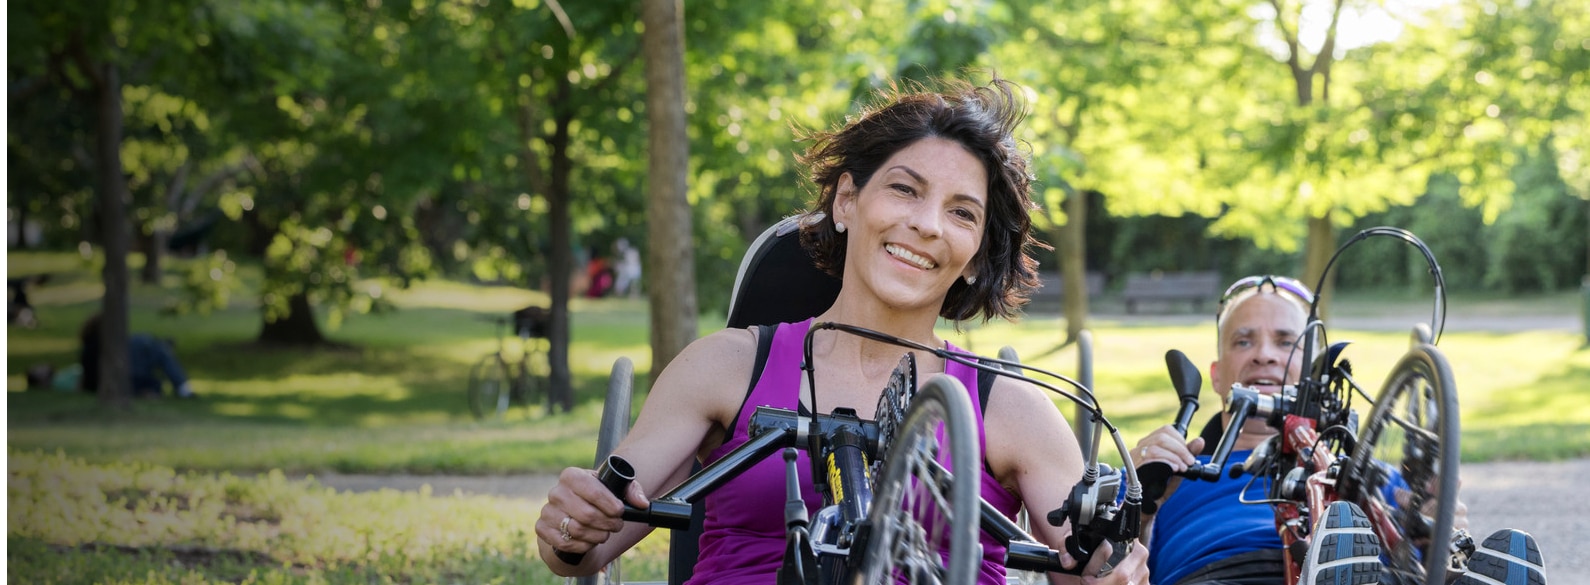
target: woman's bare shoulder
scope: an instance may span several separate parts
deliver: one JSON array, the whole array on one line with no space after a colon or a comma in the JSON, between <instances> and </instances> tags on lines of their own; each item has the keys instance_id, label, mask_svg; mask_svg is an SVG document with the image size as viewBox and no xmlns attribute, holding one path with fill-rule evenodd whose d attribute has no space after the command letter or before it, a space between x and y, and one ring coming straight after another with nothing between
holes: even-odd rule
<instances>
[{"instance_id":1,"label":"woman's bare shoulder","mask_svg":"<svg viewBox=\"0 0 1590 585\"><path fill-rule=\"evenodd\" d=\"M756 331L736 328L717 331L693 342L674 358L659 376L653 390L654 395L696 399L711 397L737 400L748 382L754 365L757 342Z\"/></svg>"}]
</instances>

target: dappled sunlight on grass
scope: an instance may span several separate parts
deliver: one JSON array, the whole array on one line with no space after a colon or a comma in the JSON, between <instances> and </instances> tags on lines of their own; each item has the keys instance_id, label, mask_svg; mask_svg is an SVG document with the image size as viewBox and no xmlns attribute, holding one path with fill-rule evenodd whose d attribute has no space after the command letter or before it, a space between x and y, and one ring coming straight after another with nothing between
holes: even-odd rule
<instances>
[{"instance_id":1,"label":"dappled sunlight on grass","mask_svg":"<svg viewBox=\"0 0 1590 585\"><path fill-rule=\"evenodd\" d=\"M8 577L15 582L39 582L66 577L65 582L268 582L472 582L561 583L537 559L533 529L539 501L389 490L353 494L322 487L312 480L294 481L278 470L255 477L186 473L146 463L88 463L80 460L12 450L8 462Z\"/></svg>"},{"instance_id":2,"label":"dappled sunlight on grass","mask_svg":"<svg viewBox=\"0 0 1590 585\"><path fill-rule=\"evenodd\" d=\"M432 280L413 283L408 289L388 289L384 294L399 308L408 309L427 308L450 309L486 313L509 313L532 304L547 305L551 303L546 293L510 286L484 286L452 281Z\"/></svg>"}]
</instances>

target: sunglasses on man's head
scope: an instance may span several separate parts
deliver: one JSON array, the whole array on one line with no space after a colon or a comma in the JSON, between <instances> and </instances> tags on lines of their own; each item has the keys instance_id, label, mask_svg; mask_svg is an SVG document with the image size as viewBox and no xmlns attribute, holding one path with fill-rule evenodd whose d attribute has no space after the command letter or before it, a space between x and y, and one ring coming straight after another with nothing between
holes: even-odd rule
<instances>
[{"instance_id":1,"label":"sunglasses on man's head","mask_svg":"<svg viewBox=\"0 0 1590 585\"><path fill-rule=\"evenodd\" d=\"M1217 325L1223 317L1229 302L1237 298L1252 293L1268 284L1277 293L1285 292L1293 296L1300 301L1305 308L1311 305L1314 299L1312 292L1300 282L1290 277L1269 275L1256 275L1240 279L1232 284L1221 296L1217 310L1216 319Z\"/></svg>"}]
</instances>

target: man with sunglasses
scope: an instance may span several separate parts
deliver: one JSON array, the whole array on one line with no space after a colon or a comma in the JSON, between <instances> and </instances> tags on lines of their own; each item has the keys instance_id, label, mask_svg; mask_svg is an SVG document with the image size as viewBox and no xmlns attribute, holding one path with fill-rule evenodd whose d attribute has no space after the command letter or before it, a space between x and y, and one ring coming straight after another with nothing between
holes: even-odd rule
<instances>
[{"instance_id":1,"label":"man with sunglasses","mask_svg":"<svg viewBox=\"0 0 1590 585\"><path fill-rule=\"evenodd\" d=\"M1150 548L1150 571L1160 585L1281 583L1285 574L1285 558L1270 506L1241 503L1248 477L1231 478L1225 469L1216 481L1182 481L1174 475L1154 515L1145 515L1142 539ZM1303 367L1302 348L1312 296L1306 285L1282 276L1251 276L1236 281L1222 297L1216 317L1218 347L1217 358L1210 368L1210 381L1224 403L1235 383L1266 393L1278 393L1284 385L1297 384ZM1339 502L1326 511L1326 526L1316 532L1300 583L1375 583L1381 570L1379 549L1362 511L1349 502ZM1468 584L1545 585L1538 548L1527 533L1502 529L1479 546L1468 572L1456 582ZM1162 461L1178 472L1209 461L1231 414L1221 412L1219 422L1189 443L1170 424L1160 427L1138 442L1131 454L1137 465ZM1276 434L1260 417L1250 417L1226 461L1228 467L1245 461L1251 451ZM1454 529L1467 527L1466 507L1458 501ZM1340 541L1360 546L1322 546Z\"/></svg>"}]
</instances>

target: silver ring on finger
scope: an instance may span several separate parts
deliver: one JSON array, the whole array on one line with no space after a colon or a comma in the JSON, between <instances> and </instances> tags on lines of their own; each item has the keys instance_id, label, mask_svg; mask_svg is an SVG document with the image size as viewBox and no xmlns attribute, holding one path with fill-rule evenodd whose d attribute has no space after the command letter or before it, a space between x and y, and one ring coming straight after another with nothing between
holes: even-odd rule
<instances>
[{"instance_id":1,"label":"silver ring on finger","mask_svg":"<svg viewBox=\"0 0 1590 585\"><path fill-rule=\"evenodd\" d=\"M561 540L565 542L571 540L571 533L567 530L572 517L566 516L559 524L559 532Z\"/></svg>"}]
</instances>

